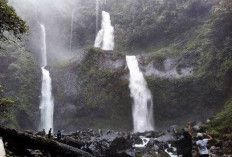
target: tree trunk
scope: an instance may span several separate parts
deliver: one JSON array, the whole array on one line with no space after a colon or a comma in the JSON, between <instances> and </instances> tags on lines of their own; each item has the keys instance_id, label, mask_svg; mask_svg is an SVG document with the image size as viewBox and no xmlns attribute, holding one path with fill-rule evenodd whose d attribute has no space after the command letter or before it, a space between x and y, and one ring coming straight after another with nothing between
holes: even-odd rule
<instances>
[{"instance_id":1,"label":"tree trunk","mask_svg":"<svg viewBox=\"0 0 232 157\"><path fill-rule=\"evenodd\" d=\"M12 129L7 128L0 125L0 136L2 136L4 141L11 142L9 141L13 141L15 145L16 144L20 145L22 147L31 149L44 150L50 152L51 154L55 154L60 156L69 157L93 157L92 155L87 152L84 151L62 143L55 141L51 139L47 139L47 138L34 135L23 132L18 130Z\"/></svg>"}]
</instances>

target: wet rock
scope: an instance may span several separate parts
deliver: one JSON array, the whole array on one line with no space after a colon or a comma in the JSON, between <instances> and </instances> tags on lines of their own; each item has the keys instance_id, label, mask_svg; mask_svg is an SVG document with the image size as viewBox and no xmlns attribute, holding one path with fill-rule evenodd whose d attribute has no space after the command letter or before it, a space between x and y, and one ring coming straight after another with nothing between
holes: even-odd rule
<instances>
[{"instance_id":1,"label":"wet rock","mask_svg":"<svg viewBox=\"0 0 232 157\"><path fill-rule=\"evenodd\" d=\"M150 131L146 132L144 136L147 138L150 138L155 137L155 132L153 131Z\"/></svg>"},{"instance_id":2,"label":"wet rock","mask_svg":"<svg viewBox=\"0 0 232 157\"><path fill-rule=\"evenodd\" d=\"M143 140L142 139L138 137L137 139L136 137L134 144L143 144Z\"/></svg>"},{"instance_id":3,"label":"wet rock","mask_svg":"<svg viewBox=\"0 0 232 157\"><path fill-rule=\"evenodd\" d=\"M35 134L36 135L42 136L45 137L46 135L46 134L45 130L41 131L40 131Z\"/></svg>"},{"instance_id":4,"label":"wet rock","mask_svg":"<svg viewBox=\"0 0 232 157\"><path fill-rule=\"evenodd\" d=\"M177 132L178 125L172 125L172 127L171 125L167 131L168 131L168 133L174 134L178 133Z\"/></svg>"},{"instance_id":5,"label":"wet rock","mask_svg":"<svg viewBox=\"0 0 232 157\"><path fill-rule=\"evenodd\" d=\"M172 147L168 148L167 147L167 152L172 153L176 152L174 151L176 150Z\"/></svg>"},{"instance_id":6,"label":"wet rock","mask_svg":"<svg viewBox=\"0 0 232 157\"><path fill-rule=\"evenodd\" d=\"M97 137L91 141L89 148L93 153L96 156L107 156L114 157L115 155L124 157L130 156L131 152L130 150L132 147L132 141L130 141L125 138L124 137L117 134L108 133L108 135Z\"/></svg>"},{"instance_id":7,"label":"wet rock","mask_svg":"<svg viewBox=\"0 0 232 157\"><path fill-rule=\"evenodd\" d=\"M197 124L198 125L194 125L193 128L192 126L193 130L198 131L200 130L200 126Z\"/></svg>"},{"instance_id":8,"label":"wet rock","mask_svg":"<svg viewBox=\"0 0 232 157\"><path fill-rule=\"evenodd\" d=\"M210 153L217 156L223 156L223 152L221 148L219 147L212 146L210 149Z\"/></svg>"},{"instance_id":9,"label":"wet rock","mask_svg":"<svg viewBox=\"0 0 232 157\"><path fill-rule=\"evenodd\" d=\"M173 136L175 135L170 134L166 134L161 136L157 138L154 139L160 142L167 142L176 141L177 139Z\"/></svg>"}]
</instances>

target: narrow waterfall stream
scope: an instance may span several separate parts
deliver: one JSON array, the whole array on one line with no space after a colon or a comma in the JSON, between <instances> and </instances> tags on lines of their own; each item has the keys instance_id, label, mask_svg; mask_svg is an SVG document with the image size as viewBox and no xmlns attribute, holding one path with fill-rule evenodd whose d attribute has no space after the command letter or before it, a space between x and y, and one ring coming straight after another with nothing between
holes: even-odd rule
<instances>
[{"instance_id":1,"label":"narrow waterfall stream","mask_svg":"<svg viewBox=\"0 0 232 157\"><path fill-rule=\"evenodd\" d=\"M47 66L47 59L46 40L46 33L45 26L41 24L42 36L42 68L41 66L42 74L42 79L41 98L40 107L41 115L40 130L45 129L46 132L48 132L50 128L53 128L53 115L54 105L52 93L52 87L51 82L52 82L49 71L44 68Z\"/></svg>"},{"instance_id":2,"label":"narrow waterfall stream","mask_svg":"<svg viewBox=\"0 0 232 157\"><path fill-rule=\"evenodd\" d=\"M147 83L144 77L142 72L140 71L137 59L135 56L126 56L127 65L129 69L130 74L129 85L131 96L133 99L133 120L134 132L141 132L150 131L154 130L153 109L153 105L152 96L150 91L148 88Z\"/></svg>"},{"instance_id":3,"label":"narrow waterfall stream","mask_svg":"<svg viewBox=\"0 0 232 157\"><path fill-rule=\"evenodd\" d=\"M111 26L110 14L108 12L102 11L102 20L101 29L98 33L95 40L94 46L100 48L104 50L113 50L114 48L114 29L112 25Z\"/></svg>"}]
</instances>

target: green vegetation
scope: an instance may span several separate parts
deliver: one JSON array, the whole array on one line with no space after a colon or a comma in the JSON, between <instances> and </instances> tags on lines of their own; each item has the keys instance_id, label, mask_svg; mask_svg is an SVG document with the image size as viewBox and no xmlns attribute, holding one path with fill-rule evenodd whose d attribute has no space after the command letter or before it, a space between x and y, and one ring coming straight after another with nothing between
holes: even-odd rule
<instances>
[{"instance_id":1,"label":"green vegetation","mask_svg":"<svg viewBox=\"0 0 232 157\"><path fill-rule=\"evenodd\" d=\"M1 37L3 32L6 31L14 32L12 33L19 38L20 38L20 34L21 35L26 32L27 32L27 27L25 22L18 16L13 8L7 4L7 0L0 0L0 37Z\"/></svg>"},{"instance_id":2,"label":"green vegetation","mask_svg":"<svg viewBox=\"0 0 232 157\"><path fill-rule=\"evenodd\" d=\"M4 86L0 85L0 115L6 117L7 117L7 111L12 104L14 104L14 101L10 98L2 98L2 94L1 94L3 91L3 87Z\"/></svg>"},{"instance_id":3,"label":"green vegetation","mask_svg":"<svg viewBox=\"0 0 232 157\"><path fill-rule=\"evenodd\" d=\"M92 124L91 126L98 127L117 129L118 128L130 129L131 125L130 126L131 114L131 104L129 95L128 82L123 81L121 78L125 72L122 67L121 69L117 69L117 71L113 71L106 67L100 67L100 62L98 61L104 62L103 60L108 58L104 56L108 54L99 49L94 48L90 48L85 52L87 53L84 60L81 65L78 75L79 76L77 82L79 81L82 92L78 95L77 100L77 104L85 104L82 110L84 111L91 110L95 110L95 112L91 112ZM102 113L99 115L97 114Z\"/></svg>"},{"instance_id":4,"label":"green vegetation","mask_svg":"<svg viewBox=\"0 0 232 157\"><path fill-rule=\"evenodd\" d=\"M202 25L204 21L208 16L211 8L216 2L215 0L204 2L200 0L194 1L189 0L181 1L173 1L165 0L161 2L154 0L155 1L147 0L142 1L140 0L114 1L112 0L110 4L110 10L113 23L117 24L116 33L117 31L116 46L117 49L140 51L146 52L151 49L155 49L160 48L167 46L171 43L176 40L181 40L180 36L185 34L188 31L195 27Z\"/></svg>"},{"instance_id":5,"label":"green vegetation","mask_svg":"<svg viewBox=\"0 0 232 157\"><path fill-rule=\"evenodd\" d=\"M34 60L32 58L31 54L24 49L21 45L20 41L11 35L8 39L0 40L0 84L4 85L4 97L10 97L14 100L15 104L14 103L14 108L9 108L7 112L7 116L1 115L0 119L0 123L11 127L30 128L35 128L33 123L33 119L36 119L35 114L38 108L37 104L39 100L38 96L40 93L40 75L39 68L35 64Z\"/></svg>"}]
</instances>

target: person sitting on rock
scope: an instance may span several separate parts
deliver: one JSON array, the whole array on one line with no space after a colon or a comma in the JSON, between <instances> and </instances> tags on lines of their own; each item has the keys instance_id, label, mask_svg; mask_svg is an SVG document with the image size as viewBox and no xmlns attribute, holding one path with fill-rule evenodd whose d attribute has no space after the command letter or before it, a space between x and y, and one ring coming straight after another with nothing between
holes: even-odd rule
<instances>
[{"instance_id":1,"label":"person sitting on rock","mask_svg":"<svg viewBox=\"0 0 232 157\"><path fill-rule=\"evenodd\" d=\"M62 131L58 130L57 135L57 139L60 140L62 136L61 132Z\"/></svg>"},{"instance_id":2,"label":"person sitting on rock","mask_svg":"<svg viewBox=\"0 0 232 157\"><path fill-rule=\"evenodd\" d=\"M207 138L204 138L203 140L203 134L201 133L197 133L198 141L197 140L196 144L198 147L199 157L209 157L209 152L207 148L207 145L208 141L213 139L208 133L207 131L206 134Z\"/></svg>"},{"instance_id":3,"label":"person sitting on rock","mask_svg":"<svg viewBox=\"0 0 232 157\"><path fill-rule=\"evenodd\" d=\"M181 138L181 139L177 141L177 155L182 155L184 157L192 157L192 131L190 122L188 122L188 131L184 131L183 133L183 137L185 138Z\"/></svg>"}]
</instances>

